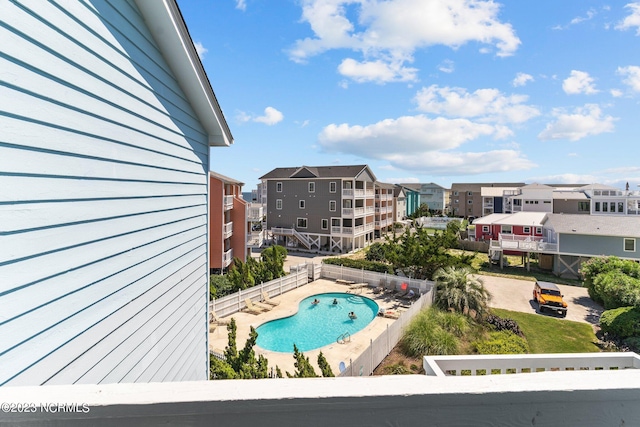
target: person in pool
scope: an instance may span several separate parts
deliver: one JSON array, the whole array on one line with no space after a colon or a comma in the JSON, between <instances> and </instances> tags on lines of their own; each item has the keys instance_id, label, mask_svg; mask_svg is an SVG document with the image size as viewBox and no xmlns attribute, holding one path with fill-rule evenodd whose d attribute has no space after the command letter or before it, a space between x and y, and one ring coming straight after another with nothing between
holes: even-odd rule
<instances>
[{"instance_id":1,"label":"person in pool","mask_svg":"<svg viewBox=\"0 0 640 427\"><path fill-rule=\"evenodd\" d=\"M352 318L352 320L357 318L356 314L353 311L348 314L350 315L348 315L351 320Z\"/></svg>"},{"instance_id":2,"label":"person in pool","mask_svg":"<svg viewBox=\"0 0 640 427\"><path fill-rule=\"evenodd\" d=\"M335 297L332 304L335 305L339 304L338 303L337 297L336 299Z\"/></svg>"},{"instance_id":3,"label":"person in pool","mask_svg":"<svg viewBox=\"0 0 640 427\"><path fill-rule=\"evenodd\" d=\"M316 305L320 303L320 302L316 297L312 302L311 304L314 305Z\"/></svg>"}]
</instances>

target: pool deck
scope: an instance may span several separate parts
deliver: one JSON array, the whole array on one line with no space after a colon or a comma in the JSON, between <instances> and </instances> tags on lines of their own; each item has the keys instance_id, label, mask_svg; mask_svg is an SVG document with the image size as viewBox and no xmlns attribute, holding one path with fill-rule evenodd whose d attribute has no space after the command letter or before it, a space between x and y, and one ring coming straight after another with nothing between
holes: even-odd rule
<instances>
[{"instance_id":1,"label":"pool deck","mask_svg":"<svg viewBox=\"0 0 640 427\"><path fill-rule=\"evenodd\" d=\"M237 338L236 343L238 350L242 349L249 335L251 325L255 328L268 321L293 315L297 312L299 302L306 297L316 294L332 292L348 292L349 285L339 284L332 280L320 279L271 299L281 303L269 311L256 315L244 311L236 313L224 319L235 318L237 329ZM304 352L320 376L321 372L317 366L317 355L322 351L335 375L339 374L339 363L344 362L348 367L350 359L356 359L369 345L371 340L374 340L386 330L387 326L396 320L376 316L370 324L360 331L351 336L351 341L341 344L335 342L319 349ZM292 374L295 372L293 353L282 353L265 350L255 345L256 358L260 354L268 359L269 367L275 369L275 365L279 367L286 378L286 371ZM226 326L218 326L209 335L209 346L211 350L222 353L227 344L228 336ZM368 297L377 302L380 308L386 309L403 310L397 306L397 302L381 294L375 295L370 288L363 288L352 293Z\"/></svg>"}]
</instances>

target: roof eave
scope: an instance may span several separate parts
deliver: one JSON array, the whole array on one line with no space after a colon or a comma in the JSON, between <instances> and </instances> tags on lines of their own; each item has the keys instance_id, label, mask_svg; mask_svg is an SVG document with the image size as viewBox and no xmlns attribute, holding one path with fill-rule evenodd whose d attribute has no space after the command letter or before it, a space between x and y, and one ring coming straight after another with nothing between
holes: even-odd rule
<instances>
[{"instance_id":1,"label":"roof eave","mask_svg":"<svg viewBox=\"0 0 640 427\"><path fill-rule=\"evenodd\" d=\"M230 146L233 142L233 137L191 38L181 13L175 0L134 0L156 42L189 102L207 133L209 146Z\"/></svg>"}]
</instances>

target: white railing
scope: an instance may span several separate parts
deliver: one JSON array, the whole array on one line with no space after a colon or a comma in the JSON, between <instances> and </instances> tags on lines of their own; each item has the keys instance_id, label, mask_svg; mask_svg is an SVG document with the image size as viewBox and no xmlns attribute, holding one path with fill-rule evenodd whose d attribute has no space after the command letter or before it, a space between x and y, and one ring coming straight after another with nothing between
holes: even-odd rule
<instances>
[{"instance_id":1,"label":"white railing","mask_svg":"<svg viewBox=\"0 0 640 427\"><path fill-rule=\"evenodd\" d=\"M353 233L353 227L348 227L332 226L331 229L332 234L341 235L347 234L348 235L352 235Z\"/></svg>"},{"instance_id":2,"label":"white railing","mask_svg":"<svg viewBox=\"0 0 640 427\"><path fill-rule=\"evenodd\" d=\"M233 248L232 248L227 251L223 253L223 268L229 266L233 260Z\"/></svg>"},{"instance_id":3,"label":"white railing","mask_svg":"<svg viewBox=\"0 0 640 427\"><path fill-rule=\"evenodd\" d=\"M365 208L363 207L356 207L354 210L354 215L357 216L361 216L365 214Z\"/></svg>"},{"instance_id":4,"label":"white railing","mask_svg":"<svg viewBox=\"0 0 640 427\"><path fill-rule=\"evenodd\" d=\"M357 235L365 232L365 228L364 225L354 226L354 233Z\"/></svg>"},{"instance_id":5,"label":"white railing","mask_svg":"<svg viewBox=\"0 0 640 427\"><path fill-rule=\"evenodd\" d=\"M370 231L374 229L375 228L375 224L372 222L365 224L365 229L366 231Z\"/></svg>"},{"instance_id":6,"label":"white railing","mask_svg":"<svg viewBox=\"0 0 640 427\"><path fill-rule=\"evenodd\" d=\"M350 188L343 188L342 191L342 196L345 197L352 197L354 194L354 190Z\"/></svg>"},{"instance_id":7,"label":"white railing","mask_svg":"<svg viewBox=\"0 0 640 427\"><path fill-rule=\"evenodd\" d=\"M363 189L355 189L354 192L355 197L365 197L365 190Z\"/></svg>"},{"instance_id":8,"label":"white railing","mask_svg":"<svg viewBox=\"0 0 640 427\"><path fill-rule=\"evenodd\" d=\"M225 239L230 238L233 234L233 222L229 222L223 225L223 238Z\"/></svg>"},{"instance_id":9,"label":"white railing","mask_svg":"<svg viewBox=\"0 0 640 427\"><path fill-rule=\"evenodd\" d=\"M248 220L251 221L261 221L263 217L264 213L264 210L262 206L258 207L250 207L248 211Z\"/></svg>"},{"instance_id":10,"label":"white railing","mask_svg":"<svg viewBox=\"0 0 640 427\"><path fill-rule=\"evenodd\" d=\"M247 245L251 247L261 247L266 237L266 234L264 230L262 230L258 232L251 232L247 237Z\"/></svg>"},{"instance_id":11,"label":"white railing","mask_svg":"<svg viewBox=\"0 0 640 427\"><path fill-rule=\"evenodd\" d=\"M223 200L224 204L224 207L225 211L233 208L233 204L234 196L232 195L225 195Z\"/></svg>"},{"instance_id":12,"label":"white railing","mask_svg":"<svg viewBox=\"0 0 640 427\"><path fill-rule=\"evenodd\" d=\"M373 189L366 189L365 192L366 196L373 196L375 192Z\"/></svg>"},{"instance_id":13,"label":"white railing","mask_svg":"<svg viewBox=\"0 0 640 427\"><path fill-rule=\"evenodd\" d=\"M373 206L366 206L366 212L367 214L374 213L375 211L375 207Z\"/></svg>"},{"instance_id":14,"label":"white railing","mask_svg":"<svg viewBox=\"0 0 640 427\"><path fill-rule=\"evenodd\" d=\"M352 217L354 212L354 209L352 208L342 208L342 216L345 217Z\"/></svg>"},{"instance_id":15,"label":"white railing","mask_svg":"<svg viewBox=\"0 0 640 427\"><path fill-rule=\"evenodd\" d=\"M423 365L426 375L433 376L488 375L520 373L534 373L548 371L578 371L640 369L640 357L635 353L627 352L623 353L534 354L512 355L436 356L424 356Z\"/></svg>"},{"instance_id":16,"label":"white railing","mask_svg":"<svg viewBox=\"0 0 640 427\"><path fill-rule=\"evenodd\" d=\"M504 250L515 250L535 252L558 252L558 245L555 243L551 243L546 241L541 237L519 235L505 234L500 233L497 246L492 241L491 243L492 247L498 247Z\"/></svg>"}]
</instances>

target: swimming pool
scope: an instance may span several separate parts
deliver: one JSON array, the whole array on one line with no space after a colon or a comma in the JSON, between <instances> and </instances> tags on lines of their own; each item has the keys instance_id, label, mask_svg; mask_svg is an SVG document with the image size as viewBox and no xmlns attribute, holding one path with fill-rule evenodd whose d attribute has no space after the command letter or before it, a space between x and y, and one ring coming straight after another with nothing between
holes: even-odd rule
<instances>
[{"instance_id":1,"label":"swimming pool","mask_svg":"<svg viewBox=\"0 0 640 427\"><path fill-rule=\"evenodd\" d=\"M295 315L267 322L257 328L258 336L256 344L263 349L279 352L293 353L294 342L300 351L307 351L316 349L335 342L340 335L347 333L352 335L364 328L374 319L379 309L377 302L365 297L346 293L326 293L311 296L304 299L300 302L298 311ZM351 319L348 314L353 311L358 318ZM318 304L311 304L314 299L320 300ZM334 298L339 303L333 304Z\"/></svg>"}]
</instances>

